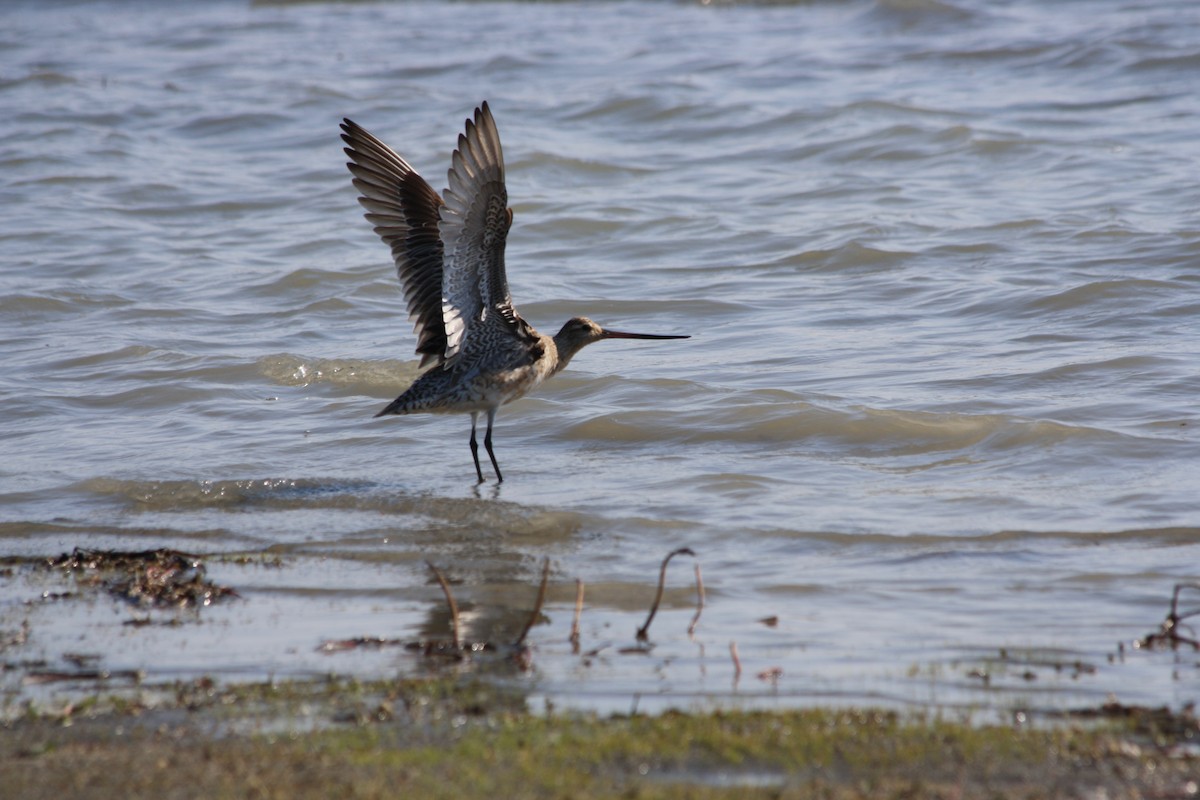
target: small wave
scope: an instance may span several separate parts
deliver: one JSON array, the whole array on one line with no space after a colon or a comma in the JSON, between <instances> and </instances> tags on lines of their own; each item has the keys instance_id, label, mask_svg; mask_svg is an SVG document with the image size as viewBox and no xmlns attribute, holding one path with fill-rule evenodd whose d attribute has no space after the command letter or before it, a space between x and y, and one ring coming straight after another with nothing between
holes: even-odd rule
<instances>
[{"instance_id":1,"label":"small wave","mask_svg":"<svg viewBox=\"0 0 1200 800\"><path fill-rule=\"evenodd\" d=\"M340 285L356 286L364 282L375 279L379 270L373 265L361 267L333 270L310 267L302 267L251 285L250 290L266 295L271 294L277 295L302 290ZM326 244L341 246L341 242L337 240L328 240L324 242L306 240L302 244L288 243L285 247L297 249L293 250L280 249L280 255L294 255L309 252Z\"/></svg>"},{"instance_id":2,"label":"small wave","mask_svg":"<svg viewBox=\"0 0 1200 800\"><path fill-rule=\"evenodd\" d=\"M979 13L942 0L876 0L872 7L860 16L861 21L903 29L923 28L953 24L958 25L973 21L978 17Z\"/></svg>"},{"instance_id":3,"label":"small wave","mask_svg":"<svg viewBox=\"0 0 1200 800\"><path fill-rule=\"evenodd\" d=\"M0 79L0 91L28 86L32 86L38 89L58 89L65 86L75 85L80 83L79 79L65 73L52 69L34 68L26 74L15 78L6 78Z\"/></svg>"},{"instance_id":4,"label":"small wave","mask_svg":"<svg viewBox=\"0 0 1200 800\"><path fill-rule=\"evenodd\" d=\"M11 294L0 297L0 312L12 318L26 317L38 319L48 315L68 315L78 313L75 305L65 299L41 295L23 294Z\"/></svg>"},{"instance_id":5,"label":"small wave","mask_svg":"<svg viewBox=\"0 0 1200 800\"><path fill-rule=\"evenodd\" d=\"M1168 281L1141 279L1123 279L1096 281L1074 287L1034 301L1029 305L1040 311L1050 311L1059 312L1099 305L1115 305L1125 312L1134 297L1150 295L1174 296L1182 287Z\"/></svg>"},{"instance_id":6,"label":"small wave","mask_svg":"<svg viewBox=\"0 0 1200 800\"><path fill-rule=\"evenodd\" d=\"M703 476L695 480L696 487L707 494L720 496L749 501L762 496L780 481L765 476L745 473L717 473Z\"/></svg>"},{"instance_id":7,"label":"small wave","mask_svg":"<svg viewBox=\"0 0 1200 800\"><path fill-rule=\"evenodd\" d=\"M48 522L32 520L0 522L0 540L9 555L18 550L33 557L43 557L56 554L54 549L73 546L90 547L98 544L107 547L131 548L171 546L204 549L207 553L257 548L263 542L257 537L223 527L192 529L178 527L122 525L97 523L91 520L78 522Z\"/></svg>"},{"instance_id":8,"label":"small wave","mask_svg":"<svg viewBox=\"0 0 1200 800\"><path fill-rule=\"evenodd\" d=\"M884 270L900 267L916 254L908 251L890 250L869 246L856 241L850 241L845 244L830 248L809 250L784 257L766 266L770 267L785 266L817 271L872 270Z\"/></svg>"},{"instance_id":9,"label":"small wave","mask_svg":"<svg viewBox=\"0 0 1200 800\"><path fill-rule=\"evenodd\" d=\"M861 531L851 532L794 530L779 529L759 532L766 536L809 540L839 547L880 546L884 547L895 546L907 550L915 546L976 545L986 547L993 545L1008 546L1027 542L1064 541L1080 545L1116 544L1129 542L1162 546L1194 546L1200 537L1200 527L1165 527L1161 528L1139 528L1110 531L1063 530L1008 530L976 534L885 533Z\"/></svg>"},{"instance_id":10,"label":"small wave","mask_svg":"<svg viewBox=\"0 0 1200 800\"><path fill-rule=\"evenodd\" d=\"M662 410L626 411L586 420L567 428L567 437L631 443L673 441L685 443L732 442L778 448L804 446L811 449L826 444L836 445L840 452L860 456L903 456L981 449L992 452L1016 450L1028 447L1044 448L1072 440L1108 441L1120 439L1124 435L1101 429L1044 420L1025 419L999 414L969 414L864 408L831 408L796 400L788 402L727 402L692 411Z\"/></svg>"},{"instance_id":11,"label":"small wave","mask_svg":"<svg viewBox=\"0 0 1200 800\"><path fill-rule=\"evenodd\" d=\"M1200 68L1200 51L1194 50L1173 55L1158 55L1142 59L1134 63L1131 68L1134 71L1160 71L1173 74L1186 74Z\"/></svg>"},{"instance_id":12,"label":"small wave","mask_svg":"<svg viewBox=\"0 0 1200 800\"><path fill-rule=\"evenodd\" d=\"M211 481L141 481L106 478L93 478L82 482L79 487L85 491L118 499L144 511L189 511L213 507L230 509L248 505L270 505L273 500L282 505L302 501L324 492L333 492L346 485L287 479Z\"/></svg>"},{"instance_id":13,"label":"small wave","mask_svg":"<svg viewBox=\"0 0 1200 800\"><path fill-rule=\"evenodd\" d=\"M410 384L420 373L417 363L394 360L373 361L360 359L340 359L308 358L291 354L278 354L258 358L257 365L262 375L276 384L286 386L307 386L323 384L365 395L390 396Z\"/></svg>"},{"instance_id":14,"label":"small wave","mask_svg":"<svg viewBox=\"0 0 1200 800\"><path fill-rule=\"evenodd\" d=\"M48 366L57 371L62 371L89 368L98 371L102 368L108 368L116 364L143 363L150 359L158 359L176 357L180 355L148 345L127 345L117 349L74 356L51 362Z\"/></svg>"},{"instance_id":15,"label":"small wave","mask_svg":"<svg viewBox=\"0 0 1200 800\"><path fill-rule=\"evenodd\" d=\"M248 134L252 132L261 132L266 128L288 122L288 117L282 114L257 111L252 113L244 113L202 116L177 126L177 132L190 137L202 138L219 137L237 134Z\"/></svg>"}]
</instances>

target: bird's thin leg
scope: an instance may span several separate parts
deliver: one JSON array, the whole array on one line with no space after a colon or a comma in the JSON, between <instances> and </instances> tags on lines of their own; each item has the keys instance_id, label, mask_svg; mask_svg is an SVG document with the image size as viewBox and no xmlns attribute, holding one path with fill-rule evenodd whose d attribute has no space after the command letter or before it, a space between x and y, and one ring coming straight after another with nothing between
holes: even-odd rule
<instances>
[{"instance_id":1,"label":"bird's thin leg","mask_svg":"<svg viewBox=\"0 0 1200 800\"><path fill-rule=\"evenodd\" d=\"M485 434L484 443L486 449L489 456L497 478L498 483L504 481L494 453L492 445L492 432L493 424L496 412L496 408L490 408L487 413L487 429Z\"/></svg>"},{"instance_id":2,"label":"bird's thin leg","mask_svg":"<svg viewBox=\"0 0 1200 800\"><path fill-rule=\"evenodd\" d=\"M471 416L472 425L471 430L471 434L469 442L479 483L483 483L484 481L478 455L478 446L476 438L476 425L478 413L472 411ZM489 427L489 435L485 439L485 444L488 444L489 454L491 445L487 443L490 439L490 424Z\"/></svg>"}]
</instances>

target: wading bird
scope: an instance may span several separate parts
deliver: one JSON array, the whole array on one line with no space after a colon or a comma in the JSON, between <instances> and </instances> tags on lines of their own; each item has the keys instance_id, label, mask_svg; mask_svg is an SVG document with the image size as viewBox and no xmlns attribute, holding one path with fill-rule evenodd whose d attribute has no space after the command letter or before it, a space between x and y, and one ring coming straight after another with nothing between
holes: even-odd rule
<instances>
[{"instance_id":1,"label":"wading bird","mask_svg":"<svg viewBox=\"0 0 1200 800\"><path fill-rule=\"evenodd\" d=\"M498 482L504 481L492 447L493 423L498 407L521 397L566 366L580 348L602 339L680 339L688 336L629 333L605 329L584 316L570 319L554 337L541 335L516 312L507 284L503 251L513 216L508 206L501 146L495 122L485 101L459 137L448 174L448 187L441 196L396 152L348 118L341 125L354 184L374 230L391 249L418 342L421 365L435 364L376 416L416 413L469 413L472 421L470 445L479 482L483 482L475 428L480 412L488 415L484 443Z\"/></svg>"}]
</instances>

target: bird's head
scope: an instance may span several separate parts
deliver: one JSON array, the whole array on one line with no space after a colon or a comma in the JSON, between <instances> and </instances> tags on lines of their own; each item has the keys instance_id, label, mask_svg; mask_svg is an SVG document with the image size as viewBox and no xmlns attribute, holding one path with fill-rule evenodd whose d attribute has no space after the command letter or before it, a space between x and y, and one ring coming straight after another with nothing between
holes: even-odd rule
<instances>
[{"instance_id":1,"label":"bird's head","mask_svg":"<svg viewBox=\"0 0 1200 800\"><path fill-rule=\"evenodd\" d=\"M668 335L633 333L606 329L586 317L576 317L567 321L554 337L555 344L558 352L558 360L556 371L561 370L580 349L587 345L600 340L613 338L630 339L674 339L691 338L686 335Z\"/></svg>"}]
</instances>

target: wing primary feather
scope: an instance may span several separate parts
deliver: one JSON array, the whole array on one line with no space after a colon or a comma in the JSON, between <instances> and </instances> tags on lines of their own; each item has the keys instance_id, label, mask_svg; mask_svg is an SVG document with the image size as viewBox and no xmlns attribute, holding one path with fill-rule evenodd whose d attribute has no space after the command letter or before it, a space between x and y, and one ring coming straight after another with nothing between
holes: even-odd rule
<instances>
[{"instance_id":1,"label":"wing primary feather","mask_svg":"<svg viewBox=\"0 0 1200 800\"><path fill-rule=\"evenodd\" d=\"M350 173L368 222L391 250L418 342L417 349L422 365L437 361L448 367L472 335L472 329L496 319L520 337L535 335L513 307L507 284L504 251L513 211L508 207L502 147L491 109L485 101L466 122L451 158L446 190L439 196L397 152L347 118L341 123Z\"/></svg>"},{"instance_id":2,"label":"wing primary feather","mask_svg":"<svg viewBox=\"0 0 1200 800\"><path fill-rule=\"evenodd\" d=\"M446 336L441 298L444 251L438 229L441 198L407 162L388 146L351 120L345 118L341 126L353 184L360 193L359 202L366 210L366 217L382 240L390 247L406 301L406 305L418 339L416 351L423 365L444 359L446 348Z\"/></svg>"},{"instance_id":3,"label":"wing primary feather","mask_svg":"<svg viewBox=\"0 0 1200 800\"><path fill-rule=\"evenodd\" d=\"M444 317L447 333L447 357L452 358L464 346L474 326L491 324L488 319L500 321L510 334L521 336L527 327L512 306L505 273L504 252L511 216L507 203L502 151L494 120L488 107L484 102L465 123L447 175L448 188L443 192L444 205L440 209L440 228L445 250L444 283Z\"/></svg>"}]
</instances>

